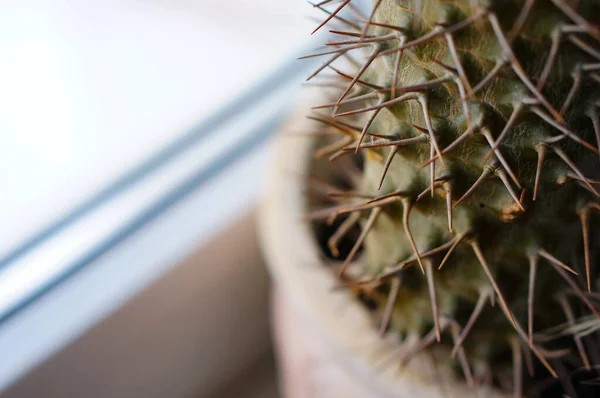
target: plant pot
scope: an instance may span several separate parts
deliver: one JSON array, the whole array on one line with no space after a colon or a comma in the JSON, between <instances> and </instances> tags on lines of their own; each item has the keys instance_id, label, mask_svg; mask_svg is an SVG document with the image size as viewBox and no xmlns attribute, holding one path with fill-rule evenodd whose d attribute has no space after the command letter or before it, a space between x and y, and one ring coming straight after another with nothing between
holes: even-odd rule
<instances>
[{"instance_id":1,"label":"plant pot","mask_svg":"<svg viewBox=\"0 0 600 398\"><path fill-rule=\"evenodd\" d=\"M302 221L301 216L307 212L306 184L304 176L310 175L313 164L313 150L316 144L316 138L294 135L293 132L310 131L313 122L305 117L310 105L319 102L313 97L311 101L305 101L288 121L278 139L275 161L272 166L261 210L261 232L264 250L274 282L273 309L274 336L281 373L283 393L287 397L402 397L462 397L475 396L498 397L503 396L495 391L479 388L477 394L441 363L435 363L429 355L419 355L403 368L399 367L400 359L409 348L406 344L400 345L391 334L383 338L379 334L372 316L348 289L339 289L339 282L333 270L323 265L319 246L309 223Z\"/></svg>"}]
</instances>

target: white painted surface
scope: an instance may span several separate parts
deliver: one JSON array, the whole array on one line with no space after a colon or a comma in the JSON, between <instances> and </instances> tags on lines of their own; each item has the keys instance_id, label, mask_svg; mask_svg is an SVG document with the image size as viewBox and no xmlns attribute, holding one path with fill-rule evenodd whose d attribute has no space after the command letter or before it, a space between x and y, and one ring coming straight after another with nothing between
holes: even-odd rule
<instances>
[{"instance_id":1,"label":"white painted surface","mask_svg":"<svg viewBox=\"0 0 600 398\"><path fill-rule=\"evenodd\" d=\"M157 0L145 1L123 0L82 1L72 0L0 1L0 224L0 257L37 230L85 199L235 96L293 53L306 41L312 23L304 17L312 10L302 1L254 0Z\"/></svg>"},{"instance_id":2,"label":"white painted surface","mask_svg":"<svg viewBox=\"0 0 600 398\"><path fill-rule=\"evenodd\" d=\"M302 1L282 2L276 0L248 1L106 0L100 1L35 0L24 2L0 1L0 224L0 259L41 228L65 214L235 98L306 44L311 23L305 19L308 9ZM71 341L173 267L175 263L255 204L266 160L266 148L263 144L253 155L170 210L90 264L83 271L0 325L0 390ZM194 146L134 186L0 270L0 316L113 235L196 172L202 169L291 103L297 82L289 81L275 97L269 97L239 117L235 114L214 136Z\"/></svg>"},{"instance_id":3,"label":"white painted surface","mask_svg":"<svg viewBox=\"0 0 600 398\"><path fill-rule=\"evenodd\" d=\"M199 121L208 117L289 58L307 41L305 8L285 6L275 1L162 1L111 1L92 3L79 1L27 2L0 5L0 53L5 55L6 62L0 64L0 162L0 219L5 228L0 228L0 260L20 243L85 200L170 143ZM253 103L226 121L231 125L198 144L188 147L186 152L69 226L41 242L38 246L0 268L0 316L72 265L104 239L194 172L205 167L283 108L282 98L292 99L288 96ZM211 212L222 211L217 201L204 204ZM289 95L298 84L288 81Z\"/></svg>"}]
</instances>

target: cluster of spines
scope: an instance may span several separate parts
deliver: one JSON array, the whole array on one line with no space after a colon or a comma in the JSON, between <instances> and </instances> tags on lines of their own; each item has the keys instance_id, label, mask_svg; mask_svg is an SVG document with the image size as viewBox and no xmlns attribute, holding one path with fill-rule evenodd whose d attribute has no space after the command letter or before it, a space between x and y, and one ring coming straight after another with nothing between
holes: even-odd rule
<instances>
[{"instance_id":1,"label":"cluster of spines","mask_svg":"<svg viewBox=\"0 0 600 398\"><path fill-rule=\"evenodd\" d=\"M562 355L564 351L548 351L534 342L533 306L536 275L539 260L545 260L561 276L596 319L600 319L597 298L592 292L589 219L592 213L600 209L600 202L590 201L581 205L578 211L583 237L586 289L582 289L570 274L578 275L576 271L541 247L528 254L529 265L528 320L526 328L522 327L513 315L472 231L463 232L438 247L422 252L418 250L408 225L412 207L426 195L442 190L446 199L449 231L453 231L453 208L462 203L488 178L499 178L514 201L516 214L525 212L525 190L501 152L502 144L517 120L526 113L535 115L557 131L557 135L549 136L536 144L538 158L531 200L536 201L546 155L552 151L570 169L556 182L577 184L599 199L600 195L595 187L600 182L587 177L559 145L566 139L598 154L600 150L600 121L596 103L586 111L595 132L596 146L582 139L566 125L565 116L581 88L584 76L600 82L600 50L581 38L581 33L600 43L600 28L587 22L566 0L551 1L573 23L557 26L552 35L551 48L535 85L513 52L511 44L523 28L534 7L535 0L526 0L511 30L505 34L492 7L480 6L471 16L452 24L439 24L431 31L413 39L409 36L406 28L375 22L374 17L383 0L376 0L369 16L361 15L351 4L352 0L328 0L312 5L328 14L315 32L331 21L338 21L345 28L333 29L331 33L349 38L328 43L333 48L304 57L331 55L307 80L312 79L327 69L334 71L336 79L329 83L343 92L336 101L315 108L333 110L333 115L318 115L311 118L337 130L345 138L322 149L316 154L334 160L347 153L376 148L391 147L379 183L381 189L390 163L403 146L429 144L430 159L422 166L431 168L429 186L418 194L401 190L378 196L336 190L328 193L336 204L330 208L318 210L310 214L310 218L333 220L342 215L349 215L327 242L331 252L337 255L339 241L359 222L362 212L369 211L360 233L339 269L339 277L349 282L346 272L378 216L387 205L398 203L402 206L402 223L414 256L375 276L351 282L355 288L371 289L386 280L391 280L390 288L380 328L382 333L386 332L399 287L398 271L417 264L426 278L432 306L434 328L420 340L419 350L441 339L441 332L450 330L455 341L451 356L457 355L469 384L473 385L473 376L461 346L485 305L497 299L502 310L517 332L522 342L510 341L514 356L514 381L515 395L521 395L521 352L525 355L527 367L533 369L527 351L521 349L524 343L555 378L559 375L548 359ZM463 327L438 310L431 257L446 252L438 268L442 268L459 244L468 244L489 280L490 288L483 289L468 322ZM510 68L528 90L528 97L516 105L497 138L472 112L469 102L502 72ZM469 26L488 21L496 36L503 55L487 75L473 86L468 79L457 52L452 34ZM453 197L453 177L449 175L435 176L438 161L445 168L444 156L450 154L466 139L480 133L491 148L484 158L481 176L458 198ZM400 61L405 51L439 38L445 38L454 66L447 65L437 60L433 60L448 73L444 76L410 86L397 86ZM467 129L443 149L437 139L428 106L427 89L453 82L458 87ZM578 65L573 74L573 85L558 108L551 104L542 93L550 76L561 45L566 39L592 58L591 62ZM369 130L380 110L412 100L420 105L425 126L411 126L421 134L408 138L373 133ZM376 58L395 55L395 66L390 87L383 87L360 79ZM353 77L333 67L333 62L344 56L357 66L358 71ZM565 294L556 297L569 325L573 326L576 321ZM362 127L342 121L338 117L362 114L372 112ZM575 335L574 340L583 364L588 371L592 365L579 336ZM374 47L362 65L350 57L350 51ZM339 108L376 100L375 105L339 112ZM370 27L384 28L392 32L378 36L369 34ZM347 8L357 16L356 20L342 17L339 13ZM334 3L333 12L323 8L328 3ZM412 12L418 14L420 8L417 4ZM396 41L395 47L382 44ZM413 23L418 25L419 17L415 15Z\"/></svg>"}]
</instances>

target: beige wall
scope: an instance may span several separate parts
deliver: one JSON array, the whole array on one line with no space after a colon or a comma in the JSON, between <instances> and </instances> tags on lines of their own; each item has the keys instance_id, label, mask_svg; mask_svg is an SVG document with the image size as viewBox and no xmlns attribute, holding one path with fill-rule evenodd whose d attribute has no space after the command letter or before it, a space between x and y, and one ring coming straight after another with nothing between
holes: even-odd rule
<instances>
[{"instance_id":1,"label":"beige wall","mask_svg":"<svg viewBox=\"0 0 600 398\"><path fill-rule=\"evenodd\" d=\"M263 266L256 238L254 216L250 213L204 247L200 248L189 258L114 313L0 395L1 398L61 398L65 397L100 398L134 397L153 398L203 397L211 395L256 360L265 356L269 349L267 311L268 279Z\"/></svg>"}]
</instances>

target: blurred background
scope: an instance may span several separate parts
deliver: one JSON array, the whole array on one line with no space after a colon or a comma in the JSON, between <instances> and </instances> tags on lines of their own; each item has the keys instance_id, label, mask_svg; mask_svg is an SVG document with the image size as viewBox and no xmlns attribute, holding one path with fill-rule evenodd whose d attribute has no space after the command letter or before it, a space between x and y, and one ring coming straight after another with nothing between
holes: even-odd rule
<instances>
[{"instance_id":1,"label":"blurred background","mask_svg":"<svg viewBox=\"0 0 600 398\"><path fill-rule=\"evenodd\" d=\"M0 397L277 397L268 321L269 284L256 236L256 209L270 156L273 136L300 95L300 83L316 64L295 59L318 46L318 38L309 36L316 23L310 16L324 17L303 0L101 0L32 0L0 2Z\"/></svg>"}]
</instances>

